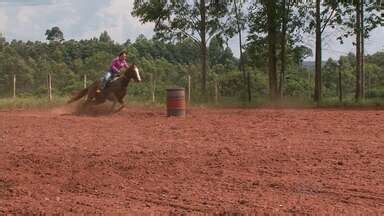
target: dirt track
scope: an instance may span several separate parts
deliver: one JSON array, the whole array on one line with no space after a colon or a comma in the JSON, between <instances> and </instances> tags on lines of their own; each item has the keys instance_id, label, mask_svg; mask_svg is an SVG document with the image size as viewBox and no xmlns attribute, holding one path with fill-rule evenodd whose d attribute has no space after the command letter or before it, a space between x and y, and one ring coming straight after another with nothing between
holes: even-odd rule
<instances>
[{"instance_id":1,"label":"dirt track","mask_svg":"<svg viewBox=\"0 0 384 216\"><path fill-rule=\"evenodd\" d=\"M71 116L62 116L50 111L0 111L0 213L55 213L62 212L90 213L175 212L244 213L248 212L331 214L384 213L384 111L323 110L221 109L192 109L186 118L166 118L164 110L149 108L127 108L120 113L110 116L89 117Z\"/></svg>"}]
</instances>

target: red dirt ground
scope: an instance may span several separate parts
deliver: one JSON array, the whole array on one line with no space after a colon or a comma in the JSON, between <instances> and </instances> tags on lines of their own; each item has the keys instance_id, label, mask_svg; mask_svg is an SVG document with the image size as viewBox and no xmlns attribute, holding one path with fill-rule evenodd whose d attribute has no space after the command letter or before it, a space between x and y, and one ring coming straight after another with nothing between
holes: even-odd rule
<instances>
[{"instance_id":1,"label":"red dirt ground","mask_svg":"<svg viewBox=\"0 0 384 216\"><path fill-rule=\"evenodd\" d=\"M107 116L61 116L57 111L0 111L0 214L17 213L141 213L257 213L337 214L384 214L384 111L291 109L219 109L197 108L189 110L187 118L166 118L164 110L156 108L126 108L122 112Z\"/></svg>"}]
</instances>

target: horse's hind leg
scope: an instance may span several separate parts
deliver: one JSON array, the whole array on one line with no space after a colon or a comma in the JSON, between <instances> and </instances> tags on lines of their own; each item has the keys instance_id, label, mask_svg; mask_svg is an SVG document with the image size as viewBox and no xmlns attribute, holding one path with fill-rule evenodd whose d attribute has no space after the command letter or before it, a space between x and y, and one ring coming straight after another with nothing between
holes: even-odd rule
<instances>
[{"instance_id":1,"label":"horse's hind leg","mask_svg":"<svg viewBox=\"0 0 384 216\"><path fill-rule=\"evenodd\" d=\"M114 94L111 94L109 98L113 103L110 109L110 113L116 113L120 111L124 108L124 104L123 101ZM119 107L115 110L115 108L117 103L119 103Z\"/></svg>"},{"instance_id":2,"label":"horse's hind leg","mask_svg":"<svg viewBox=\"0 0 384 216\"><path fill-rule=\"evenodd\" d=\"M117 96L116 98L115 94L111 93L108 98L110 100L113 102L112 106L110 108L109 113L113 113L116 111L114 111L116 104L118 101Z\"/></svg>"},{"instance_id":3,"label":"horse's hind leg","mask_svg":"<svg viewBox=\"0 0 384 216\"><path fill-rule=\"evenodd\" d=\"M114 112L119 112L120 111L125 107L124 103L122 99L118 99L118 101L120 105L120 107Z\"/></svg>"},{"instance_id":4,"label":"horse's hind leg","mask_svg":"<svg viewBox=\"0 0 384 216\"><path fill-rule=\"evenodd\" d=\"M81 105L80 109L78 110L79 114L84 114L86 115L90 113L91 106L93 105L93 102L91 98L86 98L84 102Z\"/></svg>"},{"instance_id":5,"label":"horse's hind leg","mask_svg":"<svg viewBox=\"0 0 384 216\"><path fill-rule=\"evenodd\" d=\"M114 101L109 111L109 113L114 113L115 112L114 109L115 111L116 102Z\"/></svg>"},{"instance_id":6,"label":"horse's hind leg","mask_svg":"<svg viewBox=\"0 0 384 216\"><path fill-rule=\"evenodd\" d=\"M120 104L119 108L115 111L113 112L116 113L120 111L125 107L124 104Z\"/></svg>"}]
</instances>

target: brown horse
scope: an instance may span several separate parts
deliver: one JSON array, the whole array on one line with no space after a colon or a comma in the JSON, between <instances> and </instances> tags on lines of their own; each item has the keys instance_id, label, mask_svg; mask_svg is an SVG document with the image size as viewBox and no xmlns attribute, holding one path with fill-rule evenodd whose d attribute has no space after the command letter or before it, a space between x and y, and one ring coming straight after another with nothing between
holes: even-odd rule
<instances>
[{"instance_id":1,"label":"brown horse","mask_svg":"<svg viewBox=\"0 0 384 216\"><path fill-rule=\"evenodd\" d=\"M103 103L107 100L114 102L110 110L113 111L115 107L117 102L121 105L116 111L117 112L124 108L124 104L123 99L126 94L127 87L131 79L141 83L141 79L139 71L135 64L131 64L128 68L120 72L120 77L119 77L113 81L107 86L99 93L97 93L97 89L99 88L100 84L100 80L94 81L91 85L76 93L73 96L67 103L71 103L78 100L86 95L87 97L85 102L85 106L88 107L91 105L97 105Z\"/></svg>"}]
</instances>

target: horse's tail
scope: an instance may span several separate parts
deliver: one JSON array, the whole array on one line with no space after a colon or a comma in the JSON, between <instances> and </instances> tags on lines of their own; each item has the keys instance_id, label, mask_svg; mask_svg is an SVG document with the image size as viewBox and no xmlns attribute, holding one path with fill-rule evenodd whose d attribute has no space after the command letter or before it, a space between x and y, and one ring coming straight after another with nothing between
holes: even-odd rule
<instances>
[{"instance_id":1,"label":"horse's tail","mask_svg":"<svg viewBox=\"0 0 384 216\"><path fill-rule=\"evenodd\" d=\"M78 100L83 97L88 93L89 87L87 87L80 91L75 93L74 94L71 99L67 102L68 104Z\"/></svg>"}]
</instances>

